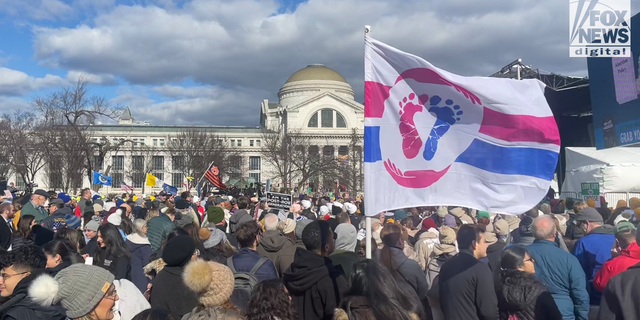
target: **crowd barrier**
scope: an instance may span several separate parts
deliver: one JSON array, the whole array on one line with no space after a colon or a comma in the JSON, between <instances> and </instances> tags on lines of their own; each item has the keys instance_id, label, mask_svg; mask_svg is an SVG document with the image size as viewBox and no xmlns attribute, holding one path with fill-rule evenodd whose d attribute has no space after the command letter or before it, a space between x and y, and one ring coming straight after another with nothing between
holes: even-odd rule
<instances>
[{"instance_id":1,"label":"crowd barrier","mask_svg":"<svg viewBox=\"0 0 640 320\"><path fill-rule=\"evenodd\" d=\"M605 199L609 207L615 207L619 200L624 200L628 203L630 198L636 197L640 199L640 192L612 192L608 193L601 194ZM573 192L556 192L556 198L561 199L573 198L574 199L580 199L583 197L579 193Z\"/></svg>"}]
</instances>

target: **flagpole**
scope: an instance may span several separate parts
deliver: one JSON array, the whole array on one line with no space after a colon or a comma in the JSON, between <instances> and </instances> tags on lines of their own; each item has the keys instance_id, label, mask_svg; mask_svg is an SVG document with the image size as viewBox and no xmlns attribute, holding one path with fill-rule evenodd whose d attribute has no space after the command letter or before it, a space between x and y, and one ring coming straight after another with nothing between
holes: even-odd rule
<instances>
[{"instance_id":1,"label":"flagpole","mask_svg":"<svg viewBox=\"0 0 640 320\"><path fill-rule=\"evenodd\" d=\"M372 259L372 251L371 240L372 236L371 229L371 216L370 216L365 212L366 215L365 220L366 235L365 239L366 243L365 257L368 259ZM366 38L371 32L371 26L369 25L365 25L364 35L366 40ZM365 201L368 201L366 200L371 198L369 197L365 197ZM370 207L371 209L371 206L367 206ZM365 207L367 207L366 204ZM366 42L365 45L366 47Z\"/></svg>"},{"instance_id":2,"label":"flagpole","mask_svg":"<svg viewBox=\"0 0 640 320\"><path fill-rule=\"evenodd\" d=\"M202 181L205 176L206 173L211 167L215 162L216 161L212 161L209 166L208 166L206 170L202 175L200 179L199 179L197 184L198 188L198 192L200 192L200 185Z\"/></svg>"}]
</instances>

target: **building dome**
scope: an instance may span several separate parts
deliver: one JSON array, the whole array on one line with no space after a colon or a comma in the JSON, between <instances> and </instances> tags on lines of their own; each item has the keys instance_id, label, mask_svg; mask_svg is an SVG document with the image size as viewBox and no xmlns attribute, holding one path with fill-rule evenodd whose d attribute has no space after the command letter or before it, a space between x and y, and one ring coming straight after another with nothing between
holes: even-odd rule
<instances>
[{"instance_id":1,"label":"building dome","mask_svg":"<svg viewBox=\"0 0 640 320\"><path fill-rule=\"evenodd\" d=\"M288 84L293 82L313 80L336 81L348 84L344 77L337 72L321 64L313 64L299 70L293 74L289 77L285 84Z\"/></svg>"}]
</instances>

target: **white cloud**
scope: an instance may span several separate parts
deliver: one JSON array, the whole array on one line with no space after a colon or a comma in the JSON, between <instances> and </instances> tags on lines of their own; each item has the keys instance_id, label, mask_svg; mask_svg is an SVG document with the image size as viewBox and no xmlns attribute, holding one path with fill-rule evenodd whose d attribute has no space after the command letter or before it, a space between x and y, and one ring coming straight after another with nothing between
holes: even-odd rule
<instances>
[{"instance_id":1,"label":"white cloud","mask_svg":"<svg viewBox=\"0 0 640 320\"><path fill-rule=\"evenodd\" d=\"M27 17L37 20L51 20L64 19L73 13L73 9L70 5L58 0L0 0L0 12L3 12L20 19Z\"/></svg>"},{"instance_id":2,"label":"white cloud","mask_svg":"<svg viewBox=\"0 0 640 320\"><path fill-rule=\"evenodd\" d=\"M160 121L174 121L187 118L179 111L171 111L170 106L205 112L224 100L231 118L238 118L246 113L247 107L240 104L250 102L254 111L263 98L274 99L278 90L291 73L309 64L323 63L344 75L362 100L363 62L363 28L366 23L372 25L374 37L400 49L424 57L437 66L464 75L489 75L517 58L537 68L567 75L586 75L586 60L568 57L568 6L566 2L555 0L444 0L310 0L299 5L295 11L278 15L279 1L227 0L193 0L189 1L147 0L131 6L120 5L72 28L39 27L34 29L35 56L44 66L112 75L135 85L153 85L156 92L180 102L156 104L155 108L164 110ZM186 79L215 87L184 88L162 85L168 83L180 83ZM235 99L217 99L220 87Z\"/></svg>"},{"instance_id":3,"label":"white cloud","mask_svg":"<svg viewBox=\"0 0 640 320\"><path fill-rule=\"evenodd\" d=\"M89 82L89 83L103 85L110 85L115 84L118 82L115 76L108 74L102 74L98 75L85 72L72 70L67 73L67 79L71 82L77 82L80 78Z\"/></svg>"},{"instance_id":4,"label":"white cloud","mask_svg":"<svg viewBox=\"0 0 640 320\"><path fill-rule=\"evenodd\" d=\"M42 78L35 78L21 71L0 67L0 95L13 96L20 96L32 91L67 85L68 84L67 80L55 75L48 74Z\"/></svg>"}]
</instances>

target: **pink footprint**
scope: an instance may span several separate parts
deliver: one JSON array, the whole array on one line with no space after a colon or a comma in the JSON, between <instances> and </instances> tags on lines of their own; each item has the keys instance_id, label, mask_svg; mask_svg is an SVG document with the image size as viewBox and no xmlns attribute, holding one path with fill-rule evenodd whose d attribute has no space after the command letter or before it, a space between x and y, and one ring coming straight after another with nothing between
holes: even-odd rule
<instances>
[{"instance_id":1,"label":"pink footprint","mask_svg":"<svg viewBox=\"0 0 640 320\"><path fill-rule=\"evenodd\" d=\"M399 102L400 110L400 120L399 129L403 140L402 145L404 155L408 159L413 159L418 155L422 146L422 141L416 128L414 121L414 115L419 112L422 112L424 101L428 101L428 95L421 95L417 101L413 101L417 96L412 92L408 97L406 97Z\"/></svg>"}]
</instances>

